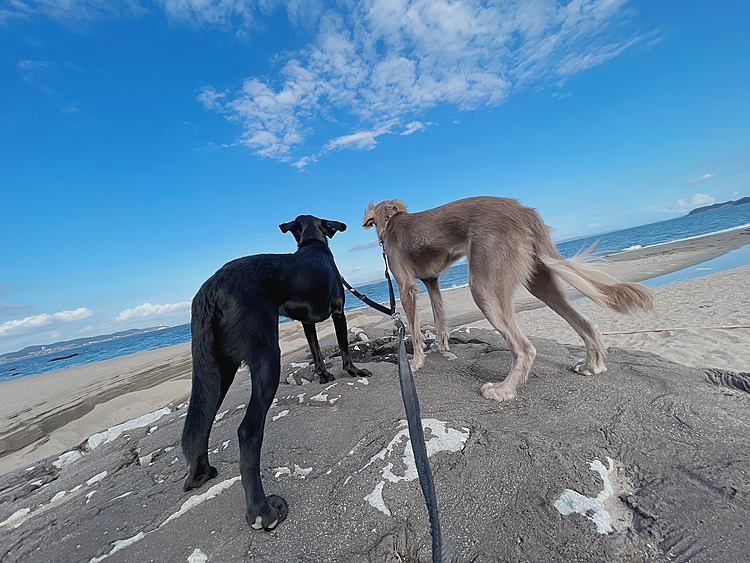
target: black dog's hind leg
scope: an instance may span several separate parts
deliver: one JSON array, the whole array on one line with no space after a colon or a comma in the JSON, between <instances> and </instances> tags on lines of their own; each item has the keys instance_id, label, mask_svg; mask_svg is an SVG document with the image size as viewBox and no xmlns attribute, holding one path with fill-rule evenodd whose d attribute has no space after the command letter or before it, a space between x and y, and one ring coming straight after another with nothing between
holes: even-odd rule
<instances>
[{"instance_id":1,"label":"black dog's hind leg","mask_svg":"<svg viewBox=\"0 0 750 563\"><path fill-rule=\"evenodd\" d=\"M225 396L234 379L238 365L225 359L218 361L213 357L206 358L194 352L192 392L182 436L182 448L189 465L189 472L184 485L185 491L200 487L207 481L217 476L218 470L208 462L208 441L214 419Z\"/></svg>"},{"instance_id":2,"label":"black dog's hind leg","mask_svg":"<svg viewBox=\"0 0 750 563\"><path fill-rule=\"evenodd\" d=\"M368 377L372 375L369 370L357 368L353 363L349 354L348 339L348 333L345 314L333 312L332 316L338 343L342 357L343 365L343 369L353 377Z\"/></svg>"},{"instance_id":3,"label":"black dog's hind leg","mask_svg":"<svg viewBox=\"0 0 750 563\"><path fill-rule=\"evenodd\" d=\"M315 373L319 375L320 383L328 383L336 378L326 369L320 348L314 323L303 322L303 327L313 358L315 369Z\"/></svg>"},{"instance_id":4,"label":"black dog's hind leg","mask_svg":"<svg viewBox=\"0 0 750 563\"><path fill-rule=\"evenodd\" d=\"M255 348L248 362L252 376L252 396L244 418L238 430L240 453L240 470L246 498L246 520L253 529L272 529L287 516L288 508L286 501L281 496L273 495L266 497L262 485L259 468L262 443L266 416L279 384L280 372L280 350L277 343L264 348Z\"/></svg>"}]
</instances>

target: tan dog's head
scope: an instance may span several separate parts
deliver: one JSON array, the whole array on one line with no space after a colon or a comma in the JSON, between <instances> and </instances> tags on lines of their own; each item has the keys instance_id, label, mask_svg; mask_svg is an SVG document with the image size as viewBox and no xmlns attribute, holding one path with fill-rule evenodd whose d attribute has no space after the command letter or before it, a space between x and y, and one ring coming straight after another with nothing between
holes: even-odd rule
<instances>
[{"instance_id":1,"label":"tan dog's head","mask_svg":"<svg viewBox=\"0 0 750 563\"><path fill-rule=\"evenodd\" d=\"M396 199L392 200L385 200L374 206L374 200L371 200L365 213L363 219L363 228L367 230L375 226L379 239L381 239L388 221L395 215L401 213L407 213L407 209L402 200Z\"/></svg>"}]
</instances>

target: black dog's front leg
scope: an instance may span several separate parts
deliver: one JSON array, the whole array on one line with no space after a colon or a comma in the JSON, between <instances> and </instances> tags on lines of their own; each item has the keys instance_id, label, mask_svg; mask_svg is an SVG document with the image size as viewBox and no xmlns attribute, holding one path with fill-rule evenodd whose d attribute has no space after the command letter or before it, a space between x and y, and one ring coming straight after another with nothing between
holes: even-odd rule
<instances>
[{"instance_id":1,"label":"black dog's front leg","mask_svg":"<svg viewBox=\"0 0 750 563\"><path fill-rule=\"evenodd\" d=\"M333 313L332 316L338 343L342 357L343 365L343 369L353 377L368 377L372 375L369 370L357 368L353 363L349 354L348 339L348 333L345 314L341 313Z\"/></svg>"},{"instance_id":2,"label":"black dog's front leg","mask_svg":"<svg viewBox=\"0 0 750 563\"><path fill-rule=\"evenodd\" d=\"M328 383L336 378L326 369L320 349L316 331L314 323L307 323L303 322L304 331L312 354L315 368L315 372L319 375L320 383Z\"/></svg>"}]
</instances>

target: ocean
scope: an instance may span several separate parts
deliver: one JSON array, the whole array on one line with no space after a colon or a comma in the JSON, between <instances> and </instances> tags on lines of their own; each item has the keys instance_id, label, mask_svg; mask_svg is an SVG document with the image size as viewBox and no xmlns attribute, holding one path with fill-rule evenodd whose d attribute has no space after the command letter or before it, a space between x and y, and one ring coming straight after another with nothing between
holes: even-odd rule
<instances>
[{"instance_id":1,"label":"ocean","mask_svg":"<svg viewBox=\"0 0 750 563\"><path fill-rule=\"evenodd\" d=\"M681 240L731 229L750 226L750 203L612 232L558 242L557 247L563 256L570 257L598 241L594 256L608 255L628 250ZM47 349L29 356L4 362L0 356L0 381L66 368L190 341L190 325L186 324L133 335L111 338L76 347L63 348L51 346ZM696 266L644 282L646 285L655 286L691 278L715 271L719 271L750 263L750 244L723 256ZM468 282L468 270L466 262L462 260L452 266L440 280L440 286L445 289L465 286ZM378 282L356 287L358 291L378 302L388 301L387 283L384 279ZM346 311L365 306L347 291Z\"/></svg>"}]
</instances>

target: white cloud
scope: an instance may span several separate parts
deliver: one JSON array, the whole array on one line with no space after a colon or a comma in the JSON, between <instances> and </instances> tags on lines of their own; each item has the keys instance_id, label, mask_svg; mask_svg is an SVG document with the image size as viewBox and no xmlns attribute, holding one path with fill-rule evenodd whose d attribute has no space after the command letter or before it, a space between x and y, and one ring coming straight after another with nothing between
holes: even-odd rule
<instances>
[{"instance_id":1,"label":"white cloud","mask_svg":"<svg viewBox=\"0 0 750 563\"><path fill-rule=\"evenodd\" d=\"M390 132L390 125L369 131L361 131L353 134L335 138L330 140L323 149L326 151L348 149L365 149L370 150L377 145L377 137Z\"/></svg>"},{"instance_id":2,"label":"white cloud","mask_svg":"<svg viewBox=\"0 0 750 563\"><path fill-rule=\"evenodd\" d=\"M680 210L686 210L701 206L709 205L713 204L717 200L713 197L705 194L695 193L692 197L690 203L685 202L682 198L678 200L677 205Z\"/></svg>"},{"instance_id":3,"label":"white cloud","mask_svg":"<svg viewBox=\"0 0 750 563\"><path fill-rule=\"evenodd\" d=\"M628 34L626 22L635 13L626 6L626 0L580 0L563 5L551 0L486 5L476 0L372 0L360 3L339 4L340 11L308 12L308 26L317 30L312 41L292 54L285 55L276 78L247 77L238 91L219 94L209 86L197 97L199 102L241 125L243 131L237 140L259 156L291 161L300 169L311 161L293 158L294 151L309 144L317 156L333 149L373 149L377 137L399 126L405 136L425 127L415 118L438 105L449 105L465 111L499 104L512 93L534 83L546 86L562 83L567 78L620 55L624 51L643 41L644 36ZM222 6L239 16L248 4L229 4L208 0L206 6ZM228 19L205 17L203 21L223 26ZM292 13L292 2L286 2L288 15ZM185 7L187 0L171 0ZM268 4L270 10L281 2Z\"/></svg>"},{"instance_id":4,"label":"white cloud","mask_svg":"<svg viewBox=\"0 0 750 563\"><path fill-rule=\"evenodd\" d=\"M171 22L213 27L242 36L265 29L261 22L278 10L285 10L291 27L300 26L312 39L297 51L279 53L273 58L279 70L267 76L249 76L233 91L218 91L208 84L195 97L206 110L215 111L242 128L235 142L257 155L292 164L301 169L329 150L374 148L377 136L400 128L405 136L422 128L418 119L435 106L448 105L465 112L502 103L511 94L535 84L540 88L558 87L572 76L618 56L635 45L658 39L655 33L635 34L630 23L636 12L623 0L575 0L564 4L553 0L494 3L475 0L392 0L340 1L325 10L320 0L156 0ZM0 26L15 17L29 18L41 14L65 22L86 22L98 19L139 16L147 10L136 0L10 0L9 10L0 11Z\"/></svg>"},{"instance_id":5,"label":"white cloud","mask_svg":"<svg viewBox=\"0 0 750 563\"><path fill-rule=\"evenodd\" d=\"M708 180L716 176L713 174L708 173L703 175L688 182L690 184L694 184L703 181Z\"/></svg>"},{"instance_id":6,"label":"white cloud","mask_svg":"<svg viewBox=\"0 0 750 563\"><path fill-rule=\"evenodd\" d=\"M149 303L145 303L132 309L127 309L123 311L116 317L115 321L126 321L134 319L138 319L161 316L169 316L173 314L188 312L190 311L191 301L184 301L178 303L158 305L153 305Z\"/></svg>"},{"instance_id":7,"label":"white cloud","mask_svg":"<svg viewBox=\"0 0 750 563\"><path fill-rule=\"evenodd\" d=\"M419 121L413 121L413 122L406 124L404 131L399 134L403 136L407 136L417 131L424 130L428 126L433 124L431 122L423 123Z\"/></svg>"},{"instance_id":8,"label":"white cloud","mask_svg":"<svg viewBox=\"0 0 750 563\"><path fill-rule=\"evenodd\" d=\"M82 307L75 310L67 310L52 314L45 313L29 317L19 320L12 320L0 324L0 337L5 337L35 330L50 325L54 325L73 322L88 318L94 314L91 310Z\"/></svg>"}]
</instances>

